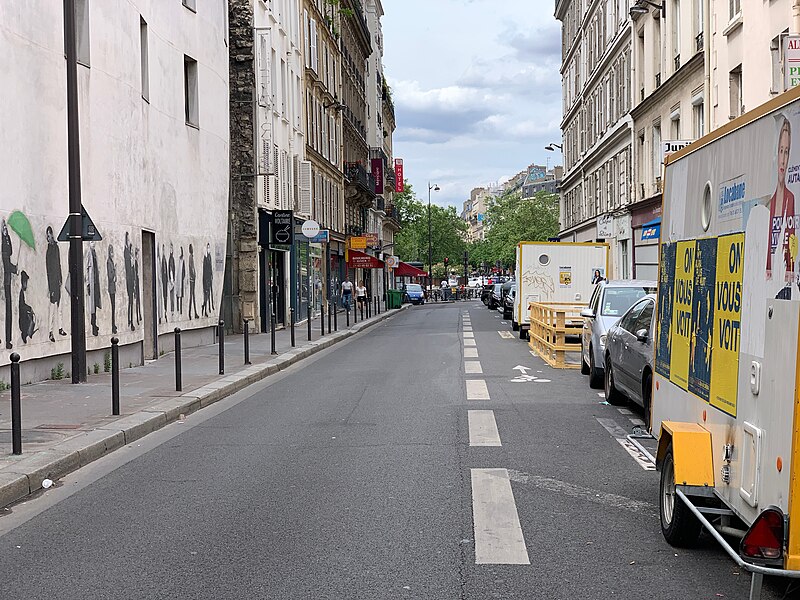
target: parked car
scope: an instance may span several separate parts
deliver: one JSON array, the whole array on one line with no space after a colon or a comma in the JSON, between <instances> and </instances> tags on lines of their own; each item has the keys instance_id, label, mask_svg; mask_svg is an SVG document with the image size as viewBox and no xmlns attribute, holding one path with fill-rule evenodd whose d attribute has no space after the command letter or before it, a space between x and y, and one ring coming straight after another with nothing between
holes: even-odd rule
<instances>
[{"instance_id":1,"label":"parked car","mask_svg":"<svg viewBox=\"0 0 800 600\"><path fill-rule=\"evenodd\" d=\"M417 304L422 305L425 303L425 295L422 286L418 284L404 284L404 301L417 305Z\"/></svg>"},{"instance_id":2,"label":"parked car","mask_svg":"<svg viewBox=\"0 0 800 600\"><path fill-rule=\"evenodd\" d=\"M607 332L632 305L647 294L655 293L657 285L655 281L645 280L615 280L613 281L602 281L596 285L587 308L582 311L583 322L581 340L581 373L589 375L589 386L598 389L604 386L604 361Z\"/></svg>"},{"instance_id":3,"label":"parked car","mask_svg":"<svg viewBox=\"0 0 800 600\"><path fill-rule=\"evenodd\" d=\"M494 310L498 308L501 304L502 300L502 283L496 283L491 286L491 291L487 302L487 306L490 310Z\"/></svg>"},{"instance_id":4,"label":"parked car","mask_svg":"<svg viewBox=\"0 0 800 600\"><path fill-rule=\"evenodd\" d=\"M492 291L494 284L484 284L481 293L481 300L484 304L488 306L489 301Z\"/></svg>"},{"instance_id":5,"label":"parked car","mask_svg":"<svg viewBox=\"0 0 800 600\"><path fill-rule=\"evenodd\" d=\"M477 277L469 277L467 286L470 288L477 288L481 286L481 279Z\"/></svg>"},{"instance_id":6,"label":"parked car","mask_svg":"<svg viewBox=\"0 0 800 600\"><path fill-rule=\"evenodd\" d=\"M604 383L606 398L610 404L621 404L627 398L643 407L646 424L650 422L650 404L652 389L653 359L653 335L655 330L656 294L649 294L632 306L608 332L604 363L605 376Z\"/></svg>"},{"instance_id":7,"label":"parked car","mask_svg":"<svg viewBox=\"0 0 800 600\"><path fill-rule=\"evenodd\" d=\"M517 287L515 281L508 290L504 296L502 305L503 309L503 319L512 319L513 315L514 303Z\"/></svg>"}]
</instances>

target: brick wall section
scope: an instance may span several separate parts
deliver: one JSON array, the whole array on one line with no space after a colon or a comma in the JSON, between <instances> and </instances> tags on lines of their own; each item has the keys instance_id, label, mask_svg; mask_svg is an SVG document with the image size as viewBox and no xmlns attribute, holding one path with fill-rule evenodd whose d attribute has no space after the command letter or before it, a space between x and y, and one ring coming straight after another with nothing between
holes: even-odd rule
<instances>
[{"instance_id":1,"label":"brick wall section","mask_svg":"<svg viewBox=\"0 0 800 600\"><path fill-rule=\"evenodd\" d=\"M250 330L259 331L258 289L257 204L254 172L255 168L254 151L255 65L253 31L253 0L229 0L230 88L230 138L231 168L230 233L231 286L229 300L233 317L232 330L239 332L242 328L242 314L251 306L255 321L251 322Z\"/></svg>"}]
</instances>

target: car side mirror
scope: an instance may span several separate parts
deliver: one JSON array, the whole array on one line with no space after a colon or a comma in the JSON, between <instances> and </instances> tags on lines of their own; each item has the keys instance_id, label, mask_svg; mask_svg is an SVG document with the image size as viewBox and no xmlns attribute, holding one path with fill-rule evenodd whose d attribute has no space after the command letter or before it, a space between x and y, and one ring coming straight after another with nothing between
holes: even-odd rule
<instances>
[{"instance_id":1,"label":"car side mirror","mask_svg":"<svg viewBox=\"0 0 800 600\"><path fill-rule=\"evenodd\" d=\"M595 314L593 310L590 308L585 308L580 312L581 317L589 318L591 319L595 318Z\"/></svg>"},{"instance_id":2,"label":"car side mirror","mask_svg":"<svg viewBox=\"0 0 800 600\"><path fill-rule=\"evenodd\" d=\"M635 335L636 335L638 341L642 342L646 342L648 340L649 334L648 330L643 328L643 329L638 330Z\"/></svg>"}]
</instances>

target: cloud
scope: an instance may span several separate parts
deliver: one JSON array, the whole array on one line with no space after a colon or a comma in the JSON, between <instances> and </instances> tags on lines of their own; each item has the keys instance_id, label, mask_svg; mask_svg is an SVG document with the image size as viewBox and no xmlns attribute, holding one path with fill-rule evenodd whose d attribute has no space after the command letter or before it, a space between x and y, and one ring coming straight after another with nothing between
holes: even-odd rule
<instances>
[{"instance_id":1,"label":"cloud","mask_svg":"<svg viewBox=\"0 0 800 600\"><path fill-rule=\"evenodd\" d=\"M524 62L547 61L556 60L560 63L561 55L561 28L556 20L543 22L538 28L521 30L515 27L504 29L498 40L515 51L517 59Z\"/></svg>"}]
</instances>

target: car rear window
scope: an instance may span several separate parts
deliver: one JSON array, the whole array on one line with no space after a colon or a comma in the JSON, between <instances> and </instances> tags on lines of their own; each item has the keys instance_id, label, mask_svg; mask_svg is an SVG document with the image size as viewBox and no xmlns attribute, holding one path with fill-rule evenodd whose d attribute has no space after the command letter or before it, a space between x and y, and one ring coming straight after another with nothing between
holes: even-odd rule
<instances>
[{"instance_id":1,"label":"car rear window","mask_svg":"<svg viewBox=\"0 0 800 600\"><path fill-rule=\"evenodd\" d=\"M406 286L406 290L409 291L417 292L421 292L422 290L421 286L417 284L409 284L407 285Z\"/></svg>"},{"instance_id":2,"label":"car rear window","mask_svg":"<svg viewBox=\"0 0 800 600\"><path fill-rule=\"evenodd\" d=\"M648 294L650 290L644 287L616 287L606 286L603 292L601 316L621 316L638 300Z\"/></svg>"}]
</instances>

